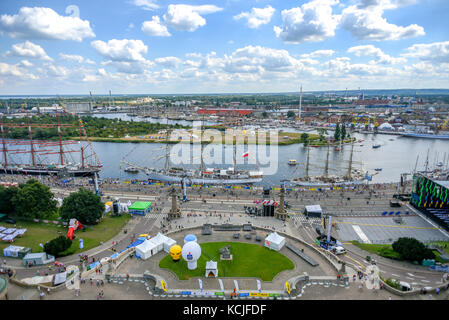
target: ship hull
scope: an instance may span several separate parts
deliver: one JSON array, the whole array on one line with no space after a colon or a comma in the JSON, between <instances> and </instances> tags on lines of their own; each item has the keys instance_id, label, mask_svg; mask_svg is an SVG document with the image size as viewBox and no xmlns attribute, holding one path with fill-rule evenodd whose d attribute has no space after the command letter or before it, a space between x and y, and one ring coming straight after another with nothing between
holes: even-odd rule
<instances>
[{"instance_id":1,"label":"ship hull","mask_svg":"<svg viewBox=\"0 0 449 320\"><path fill-rule=\"evenodd\" d=\"M365 182L366 180L367 179L363 179L359 180L345 181L330 183L318 181L317 182L311 181L296 181L292 180L291 183L295 184L296 186L313 187L331 187L346 186L359 185Z\"/></svg>"},{"instance_id":2,"label":"ship hull","mask_svg":"<svg viewBox=\"0 0 449 320\"><path fill-rule=\"evenodd\" d=\"M92 176L100 171L100 169L84 170L69 170L47 169L25 168L0 168L0 173L9 174L37 175L56 175L63 174L68 176L83 177L88 177Z\"/></svg>"},{"instance_id":3,"label":"ship hull","mask_svg":"<svg viewBox=\"0 0 449 320\"><path fill-rule=\"evenodd\" d=\"M440 139L449 140L449 135L442 135L428 134L410 133L405 133L401 135L405 137L419 138L432 139Z\"/></svg>"},{"instance_id":4,"label":"ship hull","mask_svg":"<svg viewBox=\"0 0 449 320\"><path fill-rule=\"evenodd\" d=\"M262 178L252 178L230 179L202 178L174 176L161 173L152 172L147 173L149 179L153 180L162 181L173 183L181 183L184 179L186 183L191 184L200 185L204 184L208 185L221 184L252 184L257 183L262 181Z\"/></svg>"}]
</instances>

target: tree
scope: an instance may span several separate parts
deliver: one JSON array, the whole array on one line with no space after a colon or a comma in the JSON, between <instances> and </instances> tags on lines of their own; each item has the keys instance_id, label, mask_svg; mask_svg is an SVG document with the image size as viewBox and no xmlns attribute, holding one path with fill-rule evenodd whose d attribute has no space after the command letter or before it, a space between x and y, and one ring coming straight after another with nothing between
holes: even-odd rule
<instances>
[{"instance_id":1,"label":"tree","mask_svg":"<svg viewBox=\"0 0 449 320\"><path fill-rule=\"evenodd\" d=\"M395 241L392 245L393 250L401 255L402 259L410 261L418 261L420 264L423 259L434 259L435 257L434 253L430 249L426 248L424 244L416 239L412 238L400 238Z\"/></svg>"},{"instance_id":2,"label":"tree","mask_svg":"<svg viewBox=\"0 0 449 320\"><path fill-rule=\"evenodd\" d=\"M97 224L99 219L101 218L104 212L104 205L101 201L101 198L92 192L84 188L80 188L78 192L72 193L67 197L63 201L62 205L60 209L60 214L61 218L67 221L72 218L79 220L83 224L91 225L93 224Z\"/></svg>"},{"instance_id":3,"label":"tree","mask_svg":"<svg viewBox=\"0 0 449 320\"><path fill-rule=\"evenodd\" d=\"M287 112L287 117L289 118L293 118L295 116L295 112L290 110L290 111Z\"/></svg>"},{"instance_id":4,"label":"tree","mask_svg":"<svg viewBox=\"0 0 449 320\"><path fill-rule=\"evenodd\" d=\"M306 133L302 133L301 135L301 139L300 137L302 144L303 142L304 146L307 146L309 141L309 135Z\"/></svg>"},{"instance_id":5,"label":"tree","mask_svg":"<svg viewBox=\"0 0 449 320\"><path fill-rule=\"evenodd\" d=\"M13 203L13 199L14 197L17 193L19 189L16 187L8 187L0 186L0 213L12 214L15 213L15 206Z\"/></svg>"},{"instance_id":6,"label":"tree","mask_svg":"<svg viewBox=\"0 0 449 320\"><path fill-rule=\"evenodd\" d=\"M56 257L59 257L62 252L66 250L71 246L72 242L70 239L65 236L60 236L48 242L44 245L44 251L48 254L52 255Z\"/></svg>"},{"instance_id":7,"label":"tree","mask_svg":"<svg viewBox=\"0 0 449 320\"><path fill-rule=\"evenodd\" d=\"M344 141L344 140L346 137L346 128L344 122L343 124L342 122L341 127L340 139Z\"/></svg>"},{"instance_id":8,"label":"tree","mask_svg":"<svg viewBox=\"0 0 449 320\"><path fill-rule=\"evenodd\" d=\"M16 214L19 216L29 218L47 218L53 215L57 210L57 202L54 198L54 194L51 192L49 187L34 179L30 179L24 184L20 184L16 195L12 198L12 202L15 207Z\"/></svg>"},{"instance_id":9,"label":"tree","mask_svg":"<svg viewBox=\"0 0 449 320\"><path fill-rule=\"evenodd\" d=\"M267 118L268 116L268 114L265 110L262 114L263 119L264 118Z\"/></svg>"},{"instance_id":10,"label":"tree","mask_svg":"<svg viewBox=\"0 0 449 320\"><path fill-rule=\"evenodd\" d=\"M334 135L334 138L336 142L340 140L340 124L337 123Z\"/></svg>"}]
</instances>

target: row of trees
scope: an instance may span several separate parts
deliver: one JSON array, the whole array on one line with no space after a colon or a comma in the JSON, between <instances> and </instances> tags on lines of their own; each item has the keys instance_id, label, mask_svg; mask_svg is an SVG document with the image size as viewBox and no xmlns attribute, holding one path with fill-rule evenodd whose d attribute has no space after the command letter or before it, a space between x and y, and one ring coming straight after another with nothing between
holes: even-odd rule
<instances>
[{"instance_id":1,"label":"row of trees","mask_svg":"<svg viewBox=\"0 0 449 320\"><path fill-rule=\"evenodd\" d=\"M346 128L344 123L337 123L335 132L334 133L334 138L336 142L342 140L343 142L346 137L347 137Z\"/></svg>"},{"instance_id":2,"label":"row of trees","mask_svg":"<svg viewBox=\"0 0 449 320\"><path fill-rule=\"evenodd\" d=\"M0 213L6 213L21 218L45 219L61 217L65 221L75 218L84 224L90 225L98 223L104 212L104 205L101 201L101 198L92 192L86 189L81 189L77 192L72 193L64 199L60 208L57 207L57 201L54 196L49 187L34 179L30 179L25 184L21 184L17 187L7 187L0 186Z\"/></svg>"},{"instance_id":3,"label":"row of trees","mask_svg":"<svg viewBox=\"0 0 449 320\"><path fill-rule=\"evenodd\" d=\"M145 122L125 121L118 119L99 118L90 116L83 116L82 121L89 137L107 137L111 136L118 138L128 135L133 136L154 133L167 128L167 124ZM69 114L65 114L58 117L60 123L71 124L71 127L61 127L61 135L63 139L68 139L72 137L76 137L80 135L79 128L79 122L78 118ZM50 139L58 137L58 133L56 128L34 128L33 138L37 139ZM29 139L29 133L27 128L6 128L5 133L5 138L18 139ZM32 116L29 121L34 124L42 124L46 123L53 124L57 123L56 116L46 114L38 116ZM27 124L29 119L18 118L6 119L1 120L6 124L10 123L15 124ZM169 128L184 128L177 123L176 125L168 125Z\"/></svg>"}]
</instances>

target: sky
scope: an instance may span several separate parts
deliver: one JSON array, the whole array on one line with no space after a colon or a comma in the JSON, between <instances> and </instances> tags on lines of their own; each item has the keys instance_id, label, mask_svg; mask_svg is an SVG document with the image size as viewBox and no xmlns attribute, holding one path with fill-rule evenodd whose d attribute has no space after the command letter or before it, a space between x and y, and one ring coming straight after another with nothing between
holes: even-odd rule
<instances>
[{"instance_id":1,"label":"sky","mask_svg":"<svg viewBox=\"0 0 449 320\"><path fill-rule=\"evenodd\" d=\"M449 1L445 0L228 0L205 1L145 0L50 0L44 1L22 0L0 0L0 95L79 94L108 94L110 89L113 94L178 94L298 92L301 85L304 91L359 89L449 88Z\"/></svg>"}]
</instances>

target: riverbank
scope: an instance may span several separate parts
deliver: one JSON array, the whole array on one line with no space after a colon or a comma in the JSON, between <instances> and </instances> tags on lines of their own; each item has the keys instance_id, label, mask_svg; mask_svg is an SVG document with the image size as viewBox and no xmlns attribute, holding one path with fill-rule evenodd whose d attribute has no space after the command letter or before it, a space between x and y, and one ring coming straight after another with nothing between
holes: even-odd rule
<instances>
[{"instance_id":1,"label":"riverbank","mask_svg":"<svg viewBox=\"0 0 449 320\"><path fill-rule=\"evenodd\" d=\"M169 144L186 143L194 144L199 143L192 138L188 139L170 139L167 141L166 137L159 134L146 134L148 135L143 135L119 138L107 137L109 138L99 137L89 137L90 141L97 142L133 143L167 143ZM278 139L277 145L282 146L304 143L300 136L304 133L286 132L282 132L278 134L277 141ZM266 137L260 137L264 140L260 141L257 137L247 133L244 133L242 137L243 138L241 142L245 145L261 144L266 145L271 145L270 136L266 134ZM233 144L237 143L235 137L233 141L234 142L226 141L224 133L221 133L221 138L216 136L211 137L208 141L203 141L202 144ZM319 135L313 134L308 134L309 144L320 144ZM70 139L77 141L85 139L78 137L73 137Z\"/></svg>"}]
</instances>

